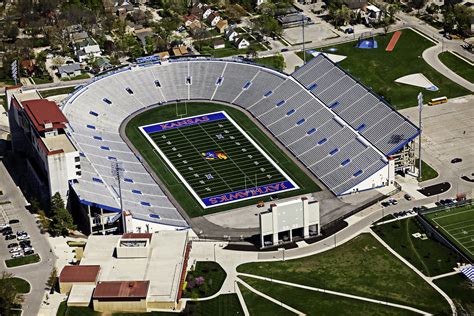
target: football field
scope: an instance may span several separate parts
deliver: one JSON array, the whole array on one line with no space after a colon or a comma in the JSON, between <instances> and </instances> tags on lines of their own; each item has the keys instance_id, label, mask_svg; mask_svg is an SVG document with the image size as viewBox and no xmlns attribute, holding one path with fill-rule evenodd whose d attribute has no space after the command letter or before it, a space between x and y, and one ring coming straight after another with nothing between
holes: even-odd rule
<instances>
[{"instance_id":1,"label":"football field","mask_svg":"<svg viewBox=\"0 0 474 316\"><path fill-rule=\"evenodd\" d=\"M449 239L454 243L467 255L472 259L474 256L474 205L468 205L460 207L444 210L437 212L429 213L425 215L445 237Z\"/></svg>"},{"instance_id":2,"label":"football field","mask_svg":"<svg viewBox=\"0 0 474 316\"><path fill-rule=\"evenodd\" d=\"M204 208L208 208L297 189L297 185L258 144L223 111L179 119L139 127L141 131L170 168L200 204Z\"/></svg>"}]
</instances>

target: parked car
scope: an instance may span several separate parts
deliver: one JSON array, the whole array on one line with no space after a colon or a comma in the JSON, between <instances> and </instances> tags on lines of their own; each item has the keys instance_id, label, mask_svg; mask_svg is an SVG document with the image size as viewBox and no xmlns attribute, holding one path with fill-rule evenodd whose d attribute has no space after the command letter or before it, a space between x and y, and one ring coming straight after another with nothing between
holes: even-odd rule
<instances>
[{"instance_id":1,"label":"parked car","mask_svg":"<svg viewBox=\"0 0 474 316\"><path fill-rule=\"evenodd\" d=\"M23 252L18 252L13 254L12 253L11 258L15 258L24 257L24 256Z\"/></svg>"},{"instance_id":2,"label":"parked car","mask_svg":"<svg viewBox=\"0 0 474 316\"><path fill-rule=\"evenodd\" d=\"M13 234L13 230L10 228L6 229L5 228L2 232L3 237L4 236Z\"/></svg>"},{"instance_id":3,"label":"parked car","mask_svg":"<svg viewBox=\"0 0 474 316\"><path fill-rule=\"evenodd\" d=\"M412 198L409 194L405 194L404 197L405 199L409 201L413 199Z\"/></svg>"},{"instance_id":4,"label":"parked car","mask_svg":"<svg viewBox=\"0 0 474 316\"><path fill-rule=\"evenodd\" d=\"M16 235L19 236L29 235L28 234L28 233L24 231L17 231Z\"/></svg>"},{"instance_id":5,"label":"parked car","mask_svg":"<svg viewBox=\"0 0 474 316\"><path fill-rule=\"evenodd\" d=\"M19 243L21 247L25 248L26 247L31 247L31 241L29 240L22 240L24 241L20 241L20 243Z\"/></svg>"},{"instance_id":6,"label":"parked car","mask_svg":"<svg viewBox=\"0 0 474 316\"><path fill-rule=\"evenodd\" d=\"M19 223L19 220L17 219L11 219L9 222L9 224L12 224Z\"/></svg>"},{"instance_id":7,"label":"parked car","mask_svg":"<svg viewBox=\"0 0 474 316\"><path fill-rule=\"evenodd\" d=\"M22 251L22 248L20 247L16 247L11 249L10 250L9 252L11 253L14 253Z\"/></svg>"},{"instance_id":8,"label":"parked car","mask_svg":"<svg viewBox=\"0 0 474 316\"><path fill-rule=\"evenodd\" d=\"M462 159L460 158L455 158L451 160L451 164L452 162L453 164L462 162Z\"/></svg>"},{"instance_id":9,"label":"parked car","mask_svg":"<svg viewBox=\"0 0 474 316\"><path fill-rule=\"evenodd\" d=\"M12 248L17 247L20 245L17 243L10 243L12 244L8 244L7 248Z\"/></svg>"},{"instance_id":10,"label":"parked car","mask_svg":"<svg viewBox=\"0 0 474 316\"><path fill-rule=\"evenodd\" d=\"M2 230L6 228L9 228L11 226L7 223L3 223L5 224L0 224L0 230Z\"/></svg>"},{"instance_id":11,"label":"parked car","mask_svg":"<svg viewBox=\"0 0 474 316\"><path fill-rule=\"evenodd\" d=\"M17 240L18 240L20 241L29 239L31 237L28 235L20 235L22 236L17 236Z\"/></svg>"},{"instance_id":12,"label":"parked car","mask_svg":"<svg viewBox=\"0 0 474 316\"><path fill-rule=\"evenodd\" d=\"M287 52L288 50L288 48L283 48L282 47L281 52Z\"/></svg>"},{"instance_id":13,"label":"parked car","mask_svg":"<svg viewBox=\"0 0 474 316\"><path fill-rule=\"evenodd\" d=\"M15 235L11 234L5 236L5 240L12 240L16 238Z\"/></svg>"},{"instance_id":14,"label":"parked car","mask_svg":"<svg viewBox=\"0 0 474 316\"><path fill-rule=\"evenodd\" d=\"M26 255L30 255L34 254L34 250L28 250L23 253Z\"/></svg>"},{"instance_id":15,"label":"parked car","mask_svg":"<svg viewBox=\"0 0 474 316\"><path fill-rule=\"evenodd\" d=\"M34 248L32 247L28 247L23 249L22 249L25 253L29 251L34 251Z\"/></svg>"}]
</instances>

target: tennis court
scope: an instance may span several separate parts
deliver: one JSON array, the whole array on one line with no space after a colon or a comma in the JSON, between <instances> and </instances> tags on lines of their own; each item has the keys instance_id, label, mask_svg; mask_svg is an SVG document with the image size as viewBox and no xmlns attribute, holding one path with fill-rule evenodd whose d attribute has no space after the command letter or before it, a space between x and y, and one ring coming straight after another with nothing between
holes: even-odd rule
<instances>
[{"instance_id":1,"label":"tennis court","mask_svg":"<svg viewBox=\"0 0 474 316\"><path fill-rule=\"evenodd\" d=\"M432 222L435 226L443 235L454 243L471 258L474 258L474 205L468 205L460 207L454 208L426 214L425 217Z\"/></svg>"},{"instance_id":2,"label":"tennis court","mask_svg":"<svg viewBox=\"0 0 474 316\"><path fill-rule=\"evenodd\" d=\"M207 208L231 203L244 200L299 189L297 185L253 139L224 112L217 112L143 126L139 128L158 153L196 199L203 208Z\"/></svg>"}]
</instances>

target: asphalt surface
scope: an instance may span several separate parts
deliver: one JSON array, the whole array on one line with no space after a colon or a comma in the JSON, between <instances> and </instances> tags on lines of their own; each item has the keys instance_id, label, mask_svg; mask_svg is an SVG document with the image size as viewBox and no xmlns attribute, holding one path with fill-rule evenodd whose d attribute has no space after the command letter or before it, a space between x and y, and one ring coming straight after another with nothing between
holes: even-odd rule
<instances>
[{"instance_id":1,"label":"asphalt surface","mask_svg":"<svg viewBox=\"0 0 474 316\"><path fill-rule=\"evenodd\" d=\"M0 190L4 193L0 197L0 203L10 201L10 203L0 205L0 222L4 222L12 219L17 219L21 222L12 225L14 233L20 230L24 230L30 235L30 239L35 252L39 254L42 260L39 263L12 268L7 268L4 262L5 259L9 259L11 255L8 251L7 244L18 241L14 240L5 241L4 237L0 235L0 273L6 271L26 280L31 284L31 289L30 293L24 296L25 300L22 306L24 311L23 316L33 316L37 315L45 293L46 284L55 263L55 258L45 237L41 235L34 216L25 208L27 202L21 192L13 181L2 162L0 160Z\"/></svg>"}]
</instances>

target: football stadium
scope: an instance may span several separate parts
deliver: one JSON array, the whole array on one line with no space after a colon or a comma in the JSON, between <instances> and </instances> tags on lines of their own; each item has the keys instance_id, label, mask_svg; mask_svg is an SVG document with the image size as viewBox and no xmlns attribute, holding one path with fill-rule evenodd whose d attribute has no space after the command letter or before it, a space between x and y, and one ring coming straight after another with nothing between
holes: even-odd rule
<instances>
[{"instance_id":1,"label":"football stadium","mask_svg":"<svg viewBox=\"0 0 474 316\"><path fill-rule=\"evenodd\" d=\"M317 186L307 187L306 179L291 171L253 136L230 111L240 111L246 116L296 163L322 187L336 197L381 187L393 184L395 171L411 169L414 164L413 140L419 135L419 129L391 107L385 100L357 81L324 56L319 55L293 73L287 74L237 59L224 60L201 57L177 59L163 62L156 61L134 65L97 77L89 84L78 88L63 102L62 109L68 120L67 133L80 153L82 176L71 183L74 193L85 212L98 211L118 214L111 221L120 218L121 204L125 214L125 222L137 231L188 228L186 209L168 186L162 174L170 173L181 183L182 189L198 203L203 210L228 209L242 202L257 204L260 200L318 191ZM147 118L135 123L142 142L135 142L126 130L129 122L141 116ZM173 107L174 116L158 117L150 121L151 113L164 107ZM113 162L120 162L121 182L111 171ZM211 111L190 111L210 103L220 105ZM160 160L164 168L158 169L153 160ZM183 103L187 105L179 111L177 106ZM142 147L144 139L149 152Z\"/></svg>"}]
</instances>

